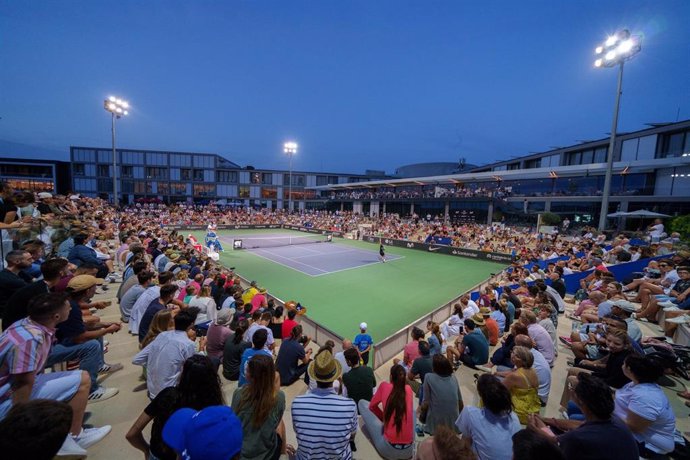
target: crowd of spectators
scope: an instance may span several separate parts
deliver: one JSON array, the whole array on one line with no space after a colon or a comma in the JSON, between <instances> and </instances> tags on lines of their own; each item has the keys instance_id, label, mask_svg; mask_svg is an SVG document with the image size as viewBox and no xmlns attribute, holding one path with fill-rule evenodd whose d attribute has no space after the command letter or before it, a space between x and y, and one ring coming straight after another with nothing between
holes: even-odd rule
<instances>
[{"instance_id":1,"label":"crowd of spectators","mask_svg":"<svg viewBox=\"0 0 690 460\"><path fill-rule=\"evenodd\" d=\"M381 187L377 189L368 189L339 191L330 193L329 199L334 200L351 200L374 199L393 200L398 199L431 198L451 197L456 198L484 198L491 197L504 198L511 195L510 190L503 187L489 188L479 186L473 187L447 186L432 186L400 187L396 188L388 187Z\"/></svg>"},{"instance_id":2,"label":"crowd of spectators","mask_svg":"<svg viewBox=\"0 0 690 460\"><path fill-rule=\"evenodd\" d=\"M124 366L106 361L109 334L133 334L140 350L130 361L141 368L149 401L126 434L127 441L149 459L202 458L212 459L353 458L360 430L384 459L608 458L608 451L623 459L664 458L676 448L674 411L658 380L670 367L648 350L671 347L658 338L643 337L638 322L658 322L670 338L681 324L689 322L690 254L662 242L637 248L623 235L610 239L587 230L575 235L537 235L525 229L480 225L454 226L431 219L316 212L301 214L208 206L148 204L116 210L100 199L76 196L16 193L1 185L0 217L5 267L0 273L0 450L16 453L16 443L37 432L21 453L40 460L55 455L83 456L112 430L110 426L84 426L88 405L118 397L119 390L102 383ZM423 241L430 235L447 235L464 247L511 252L516 262L481 291L476 301L466 294L446 322L428 322L426 331L416 328L384 381L378 381L367 360L373 343L366 323L359 324L360 334L341 343L314 344L303 332L296 309L276 304L260 282L245 283L232 268L218 264L175 226L208 225L290 224L350 233L369 223L375 236ZM548 418L541 415L551 397L553 366L572 357L560 401L567 418ZM650 262L644 274L616 280L608 266L652 256L667 256ZM475 373L478 405L461 393L456 369L470 367ZM93 298L109 290L119 305L120 322L105 322L98 313L111 305ZM573 297L566 296L563 275L592 269ZM304 379L305 392L289 401L283 389ZM573 321L572 335L557 337L558 321ZM289 410L296 446L288 442L285 412ZM237 387L227 402L222 390L225 381ZM561 258L543 268L533 263ZM678 397L690 399L687 390Z\"/></svg>"}]
</instances>

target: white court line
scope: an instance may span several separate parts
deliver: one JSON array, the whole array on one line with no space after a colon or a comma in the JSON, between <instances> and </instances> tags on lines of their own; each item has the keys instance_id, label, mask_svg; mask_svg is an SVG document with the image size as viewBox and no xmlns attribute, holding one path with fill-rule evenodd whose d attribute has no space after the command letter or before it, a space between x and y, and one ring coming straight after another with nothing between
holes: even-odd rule
<instances>
[{"instance_id":1,"label":"white court line","mask_svg":"<svg viewBox=\"0 0 690 460\"><path fill-rule=\"evenodd\" d=\"M300 256L294 257L294 259L306 258L308 257L323 256L332 255L343 254L353 252L361 252L360 250L356 249L348 249L348 250L333 252L326 252L312 251L316 253L314 255L310 255Z\"/></svg>"},{"instance_id":2,"label":"white court line","mask_svg":"<svg viewBox=\"0 0 690 460\"><path fill-rule=\"evenodd\" d=\"M311 274L289 265L280 262L274 259L267 257L255 252L250 252L253 254L268 261L282 266L306 275L311 277L318 276L320 275L313 275ZM322 273L325 274L327 273Z\"/></svg>"},{"instance_id":3,"label":"white court line","mask_svg":"<svg viewBox=\"0 0 690 460\"><path fill-rule=\"evenodd\" d=\"M331 271L325 273L314 275L311 276L317 277L324 276L345 271L356 269L364 267L371 265L382 263L383 262L377 261L373 262L372 262L365 264L355 266L337 270ZM390 259L386 262L392 262L396 260L405 258L405 256L399 256L395 259Z\"/></svg>"},{"instance_id":4,"label":"white court line","mask_svg":"<svg viewBox=\"0 0 690 460\"><path fill-rule=\"evenodd\" d=\"M290 261L294 261L296 263L313 269L321 272L328 273L328 271L322 269L302 262L296 261L289 257L283 256L272 252L265 249L261 249L266 253L282 259L286 259ZM269 260L273 260L266 257L263 257ZM257 251L253 253L257 254ZM294 270L294 267L290 267L293 268Z\"/></svg>"}]
</instances>

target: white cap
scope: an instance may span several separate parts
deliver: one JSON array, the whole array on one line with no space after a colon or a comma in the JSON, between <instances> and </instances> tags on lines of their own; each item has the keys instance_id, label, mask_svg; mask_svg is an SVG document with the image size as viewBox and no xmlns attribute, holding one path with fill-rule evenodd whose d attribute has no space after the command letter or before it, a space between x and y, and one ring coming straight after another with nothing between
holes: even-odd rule
<instances>
[{"instance_id":1,"label":"white cap","mask_svg":"<svg viewBox=\"0 0 690 460\"><path fill-rule=\"evenodd\" d=\"M38 194L38 198L41 199L52 198L52 194L48 192L41 192L39 193Z\"/></svg>"},{"instance_id":2,"label":"white cap","mask_svg":"<svg viewBox=\"0 0 690 460\"><path fill-rule=\"evenodd\" d=\"M367 328L367 324L366 322L362 322L361 324L360 322L359 328L362 329L366 330Z\"/></svg>"}]
</instances>

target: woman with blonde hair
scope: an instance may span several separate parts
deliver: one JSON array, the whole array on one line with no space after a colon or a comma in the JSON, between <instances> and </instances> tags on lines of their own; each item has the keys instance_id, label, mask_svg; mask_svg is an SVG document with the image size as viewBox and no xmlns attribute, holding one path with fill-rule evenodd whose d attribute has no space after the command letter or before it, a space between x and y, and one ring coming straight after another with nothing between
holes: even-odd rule
<instances>
[{"instance_id":1,"label":"woman with blonde hair","mask_svg":"<svg viewBox=\"0 0 690 460\"><path fill-rule=\"evenodd\" d=\"M246 375L248 383L238 388L233 395L231 407L241 421L243 430L243 438L241 458L264 459L268 460L277 459L286 452L286 443L285 426L282 419L286 404L284 392L279 388L277 374L273 360L270 356L260 355L255 355L247 363Z\"/></svg>"},{"instance_id":2,"label":"woman with blonde hair","mask_svg":"<svg viewBox=\"0 0 690 460\"><path fill-rule=\"evenodd\" d=\"M140 345L140 349L144 348L154 340L160 333L174 329L174 325L172 311L166 309L157 312L152 319L149 330Z\"/></svg>"},{"instance_id":3,"label":"woman with blonde hair","mask_svg":"<svg viewBox=\"0 0 690 460\"><path fill-rule=\"evenodd\" d=\"M199 313L196 320L195 325L198 328L207 329L209 324L213 321L215 321L217 316L217 310L215 301L211 296L211 290L209 285L203 285L197 295L190 300L189 307L195 307L199 308Z\"/></svg>"},{"instance_id":4,"label":"woman with blonde hair","mask_svg":"<svg viewBox=\"0 0 690 460\"><path fill-rule=\"evenodd\" d=\"M515 346L511 353L511 360L515 367L515 369L506 373L504 377L503 384L509 390L514 408L520 422L523 425L527 423L529 415L538 413L541 407L541 403L538 394L539 383L537 373L533 368L534 358L530 350L522 346Z\"/></svg>"},{"instance_id":5,"label":"woman with blonde hair","mask_svg":"<svg viewBox=\"0 0 690 460\"><path fill-rule=\"evenodd\" d=\"M428 341L430 349L430 355L433 356L437 354L440 354L444 351L442 346L445 340L443 336L440 331L439 325L435 322L431 320L427 322L427 330L430 334Z\"/></svg>"}]
</instances>

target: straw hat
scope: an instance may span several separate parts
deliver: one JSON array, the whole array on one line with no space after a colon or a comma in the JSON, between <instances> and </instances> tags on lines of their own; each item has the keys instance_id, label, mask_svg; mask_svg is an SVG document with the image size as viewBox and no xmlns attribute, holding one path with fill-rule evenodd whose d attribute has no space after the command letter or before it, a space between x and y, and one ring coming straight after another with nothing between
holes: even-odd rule
<instances>
[{"instance_id":1,"label":"straw hat","mask_svg":"<svg viewBox=\"0 0 690 460\"><path fill-rule=\"evenodd\" d=\"M471 319L475 324L477 326L485 326L486 323L485 322L484 318L481 313L477 313L471 317Z\"/></svg>"},{"instance_id":2,"label":"straw hat","mask_svg":"<svg viewBox=\"0 0 690 460\"><path fill-rule=\"evenodd\" d=\"M308 373L310 378L318 382L328 383L337 380L340 376L342 372L342 367L339 361L334 358L330 351L326 350L318 354L314 360L309 364Z\"/></svg>"}]
</instances>

